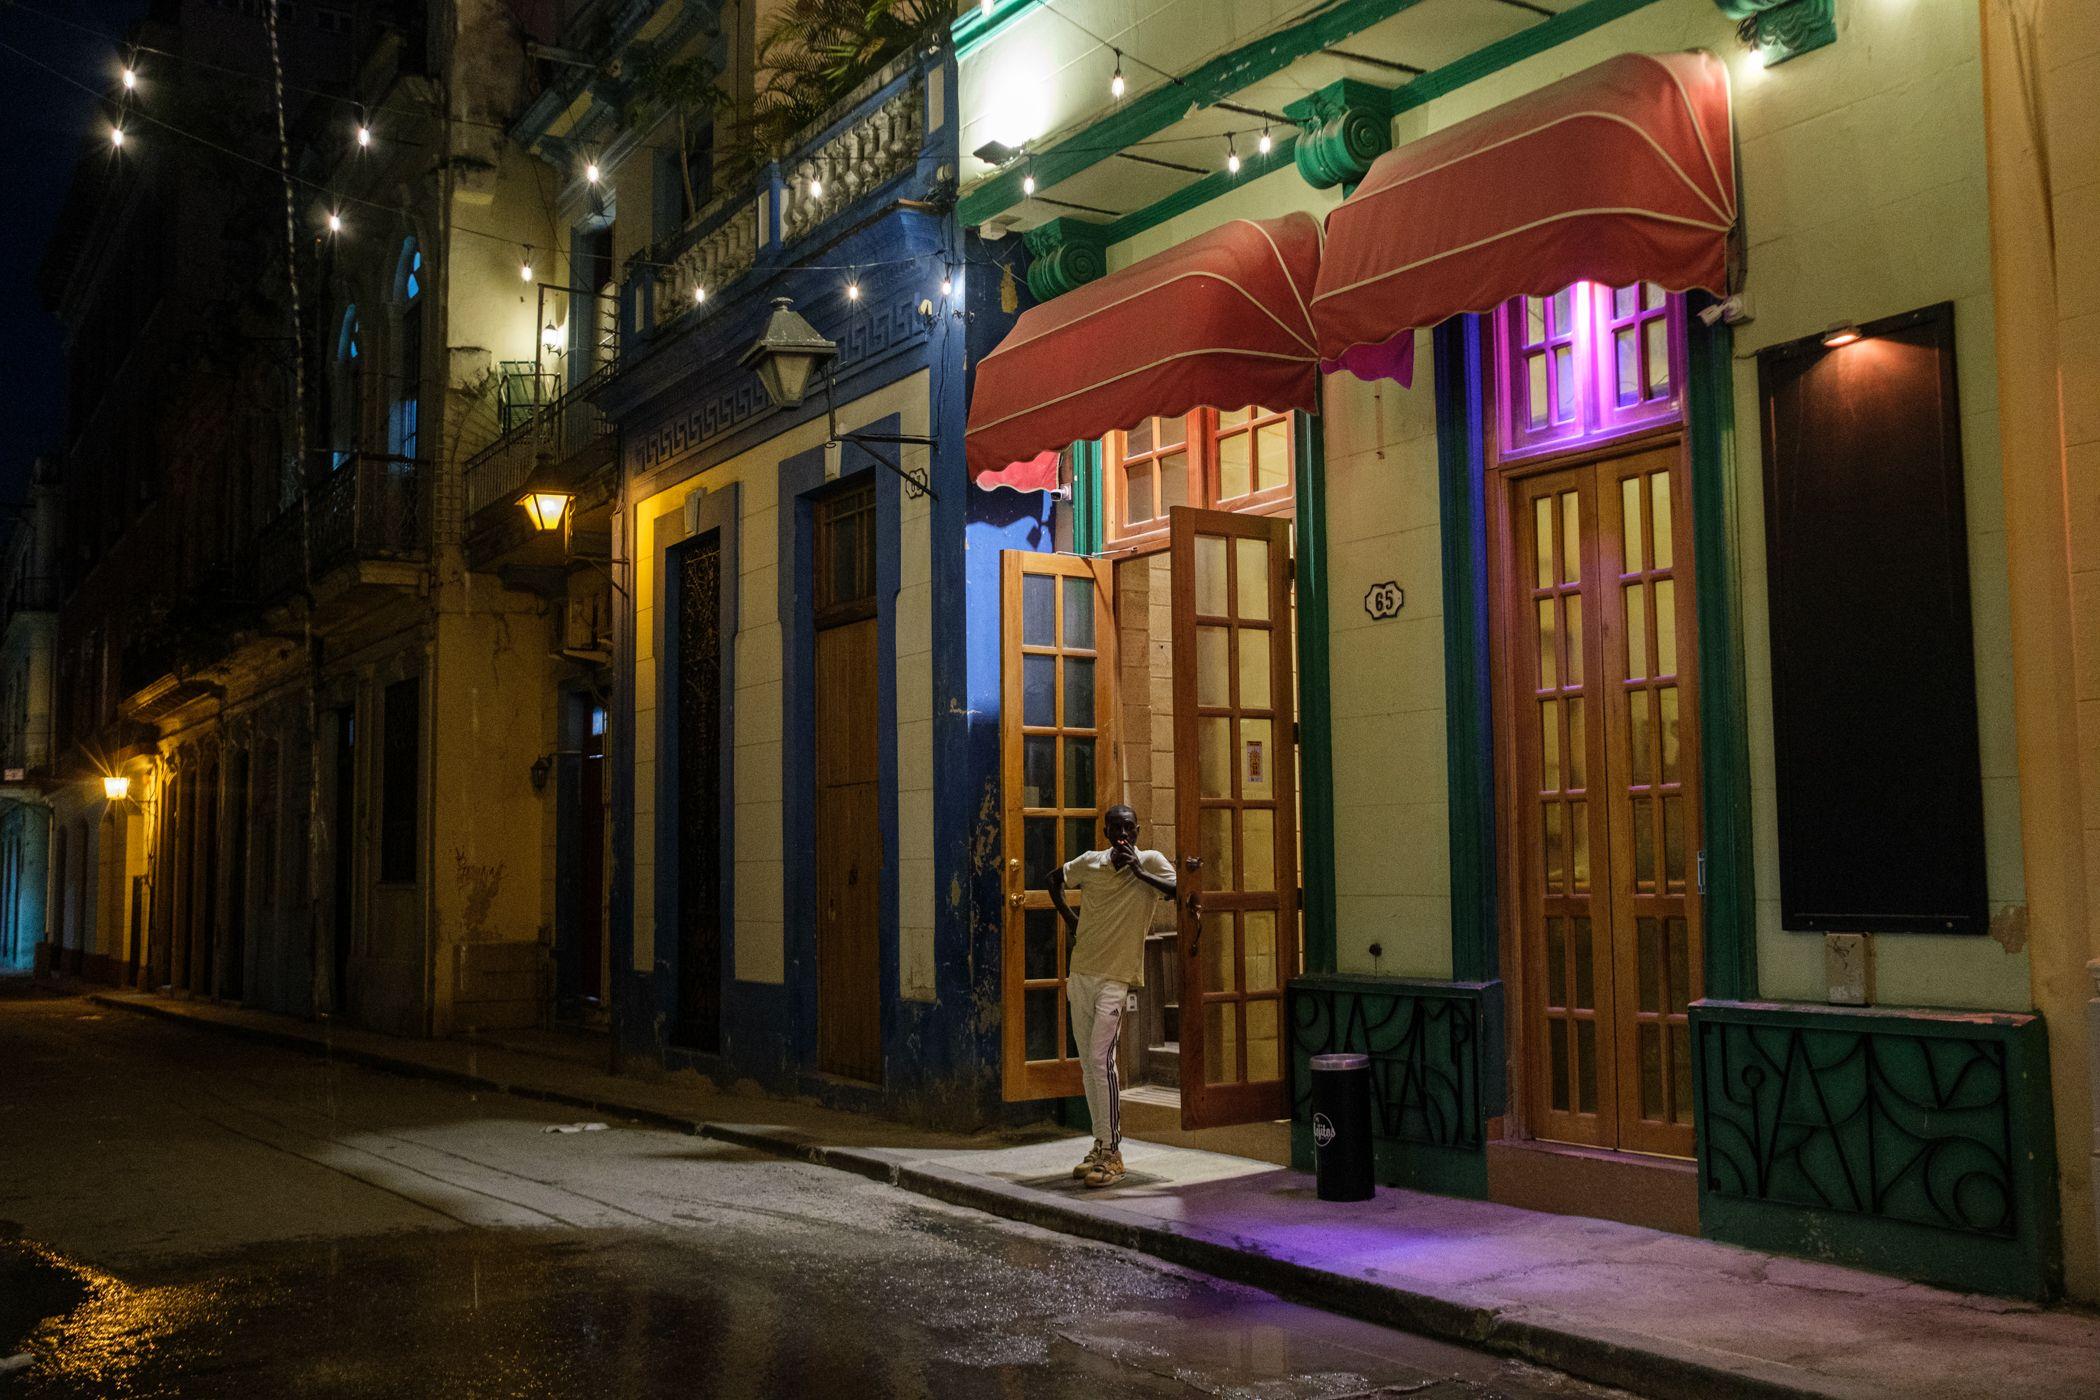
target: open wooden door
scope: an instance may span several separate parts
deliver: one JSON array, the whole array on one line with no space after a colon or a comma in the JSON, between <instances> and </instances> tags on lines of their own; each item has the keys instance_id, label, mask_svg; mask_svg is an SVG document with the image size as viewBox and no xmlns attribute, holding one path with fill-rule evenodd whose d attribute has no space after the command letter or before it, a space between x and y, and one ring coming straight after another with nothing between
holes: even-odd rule
<instances>
[{"instance_id":1,"label":"open wooden door","mask_svg":"<svg viewBox=\"0 0 2100 1400\"><path fill-rule=\"evenodd\" d=\"M1192 1128L1289 1116L1283 986L1297 971L1299 945L1290 525L1288 519L1177 508L1171 513L1172 623L1177 831L1184 853L1180 866L1182 1126Z\"/></svg>"},{"instance_id":2,"label":"open wooden door","mask_svg":"<svg viewBox=\"0 0 2100 1400\"><path fill-rule=\"evenodd\" d=\"M1105 560L1011 550L1003 555L1002 764L1005 900L1002 971L1004 1096L1008 1101L1073 1096L1083 1093L1079 1060L1071 1039L1065 982L1070 939L1045 890L1050 870L1099 844L1099 813L1116 799L1113 731L1115 666L1112 576Z\"/></svg>"}]
</instances>

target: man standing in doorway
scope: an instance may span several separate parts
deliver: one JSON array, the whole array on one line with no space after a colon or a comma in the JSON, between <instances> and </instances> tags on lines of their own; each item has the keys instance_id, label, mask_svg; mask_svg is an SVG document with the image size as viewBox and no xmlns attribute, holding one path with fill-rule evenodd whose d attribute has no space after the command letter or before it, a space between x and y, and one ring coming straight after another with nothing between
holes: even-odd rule
<instances>
[{"instance_id":1,"label":"man standing in doorway","mask_svg":"<svg viewBox=\"0 0 2100 1400\"><path fill-rule=\"evenodd\" d=\"M1047 890L1054 907L1075 935L1067 986L1074 1040L1082 1060L1083 1081L1095 1137L1093 1148L1073 1173L1090 1189L1113 1185L1125 1175L1120 1148L1119 1083L1116 1064L1121 1022L1131 988L1142 984L1144 943L1157 901L1177 896L1174 868L1161 852L1137 848L1138 822L1132 807L1118 804L1105 811L1102 825L1110 843L1108 849L1084 852L1048 874ZM1085 891L1081 912L1075 914L1065 899L1067 889Z\"/></svg>"}]
</instances>

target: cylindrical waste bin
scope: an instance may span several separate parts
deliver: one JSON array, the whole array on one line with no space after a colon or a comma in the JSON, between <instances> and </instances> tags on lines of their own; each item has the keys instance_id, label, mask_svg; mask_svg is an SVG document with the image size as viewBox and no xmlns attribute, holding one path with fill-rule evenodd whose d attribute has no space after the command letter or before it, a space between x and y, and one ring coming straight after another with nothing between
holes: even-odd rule
<instances>
[{"instance_id":1,"label":"cylindrical waste bin","mask_svg":"<svg viewBox=\"0 0 2100 1400\"><path fill-rule=\"evenodd\" d=\"M1369 1057L1361 1053L1336 1053L1311 1056L1311 1099L1315 1173L1318 1199L1334 1201L1370 1200L1374 1193Z\"/></svg>"}]
</instances>

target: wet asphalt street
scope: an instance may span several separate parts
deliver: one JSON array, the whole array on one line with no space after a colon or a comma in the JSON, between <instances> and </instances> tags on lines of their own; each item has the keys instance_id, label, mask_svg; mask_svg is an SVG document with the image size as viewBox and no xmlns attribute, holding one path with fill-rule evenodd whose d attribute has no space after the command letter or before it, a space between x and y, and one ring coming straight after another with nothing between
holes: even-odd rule
<instances>
[{"instance_id":1,"label":"wet asphalt street","mask_svg":"<svg viewBox=\"0 0 2100 1400\"><path fill-rule=\"evenodd\" d=\"M1608 1393L1533 1368L1310 1310L1145 1258L945 1206L846 1174L676 1134L613 1123L604 1131L555 1133L575 1112L364 1071L69 1000L28 994L17 984L0 990L0 1396L708 1396L982 1397L1241 1396L1601 1397Z\"/></svg>"}]
</instances>

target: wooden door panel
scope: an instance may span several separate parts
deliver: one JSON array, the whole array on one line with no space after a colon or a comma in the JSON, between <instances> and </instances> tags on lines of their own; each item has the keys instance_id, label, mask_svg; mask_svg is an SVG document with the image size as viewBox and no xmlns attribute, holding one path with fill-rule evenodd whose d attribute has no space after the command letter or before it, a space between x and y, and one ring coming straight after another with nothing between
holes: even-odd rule
<instances>
[{"instance_id":1,"label":"wooden door panel","mask_svg":"<svg viewBox=\"0 0 2100 1400\"><path fill-rule=\"evenodd\" d=\"M1513 486L1514 539L1510 607L1512 712L1523 928L1532 1121L1542 1137L1611 1146L1614 1096L1609 903L1598 895L1612 888L1608 825L1593 786L1605 769L1604 737L1594 701L1601 649L1593 597L1598 555L1595 499L1583 469L1530 477Z\"/></svg>"},{"instance_id":2,"label":"wooden door panel","mask_svg":"<svg viewBox=\"0 0 2100 1400\"><path fill-rule=\"evenodd\" d=\"M815 639L817 915L818 1060L824 1071L875 1081L882 1079L879 912L882 866L875 696L878 682L878 629L874 618L820 630Z\"/></svg>"},{"instance_id":3,"label":"wooden door panel","mask_svg":"<svg viewBox=\"0 0 2100 1400\"><path fill-rule=\"evenodd\" d=\"M1691 1156L1688 1004L1701 993L1696 704L1692 687L1696 640L1689 553L1690 513L1680 450L1674 446L1512 479L1507 486L1510 545L1498 610L1507 642L1504 678L1516 849L1512 860L1522 952L1522 1033L1529 1122L1541 1138Z\"/></svg>"},{"instance_id":4,"label":"wooden door panel","mask_svg":"<svg viewBox=\"0 0 2100 1400\"><path fill-rule=\"evenodd\" d=\"M1612 781L1607 795L1615 863L1622 873L1613 887L1614 988L1619 1065L1618 1143L1635 1150L1692 1156L1690 1041L1686 1007L1701 994L1703 953L1696 853L1700 848L1695 676L1696 636L1689 548L1691 522L1686 477L1678 452L1665 449L1598 464L1596 471L1605 558L1601 602L1611 637L1609 733Z\"/></svg>"},{"instance_id":5,"label":"wooden door panel","mask_svg":"<svg viewBox=\"0 0 2100 1400\"><path fill-rule=\"evenodd\" d=\"M1002 949L1002 1085L1007 1101L1073 1096L1082 1092L1080 1062L1071 1040L1065 981L1070 938L1046 893L1048 872L1082 852L1099 846L1099 812L1118 799L1114 736L1116 667L1112 575L1106 561L1026 551L1006 551L1002 563L1002 801L1005 889Z\"/></svg>"},{"instance_id":6,"label":"wooden door panel","mask_svg":"<svg viewBox=\"0 0 2100 1400\"><path fill-rule=\"evenodd\" d=\"M1180 1056L1183 1125L1195 1127L1280 1118L1289 1115L1283 988L1297 970L1299 946L1290 521L1177 507L1170 515L1176 826L1183 856L1179 939L1182 974Z\"/></svg>"}]
</instances>

